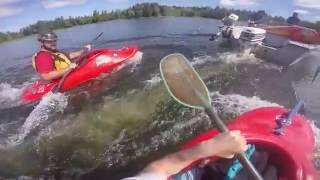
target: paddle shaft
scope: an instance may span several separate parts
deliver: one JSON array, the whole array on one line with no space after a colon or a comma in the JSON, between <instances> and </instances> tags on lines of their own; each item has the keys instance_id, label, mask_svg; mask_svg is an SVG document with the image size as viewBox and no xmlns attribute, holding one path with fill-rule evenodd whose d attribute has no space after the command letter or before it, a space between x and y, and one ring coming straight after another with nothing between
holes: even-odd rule
<instances>
[{"instance_id":1,"label":"paddle shaft","mask_svg":"<svg viewBox=\"0 0 320 180\"><path fill-rule=\"evenodd\" d=\"M94 42L102 36L103 32L100 33L92 40L90 44L94 43Z\"/></svg>"},{"instance_id":2,"label":"paddle shaft","mask_svg":"<svg viewBox=\"0 0 320 180\"><path fill-rule=\"evenodd\" d=\"M222 32L222 28L219 28L219 31L217 33L213 33L210 38L209 40L211 41L215 41L221 34Z\"/></svg>"},{"instance_id":3,"label":"paddle shaft","mask_svg":"<svg viewBox=\"0 0 320 180\"><path fill-rule=\"evenodd\" d=\"M96 40L97 40L102 36L103 32L99 33L89 44L94 44ZM83 58L86 54L84 54L78 58L78 60L74 61L79 65L83 64L81 63L83 62L79 62L78 64L78 61Z\"/></svg>"},{"instance_id":4,"label":"paddle shaft","mask_svg":"<svg viewBox=\"0 0 320 180\"><path fill-rule=\"evenodd\" d=\"M72 69L71 69L64 74L58 84L58 85L53 88L52 92L55 93L59 91L64 82L66 77L72 72L74 72L72 71L76 68ZM83 55L79 57L77 61L75 62L79 61L79 59L81 59L86 55ZM79 63L82 64L82 62ZM77 66L79 66L78 64Z\"/></svg>"},{"instance_id":5,"label":"paddle shaft","mask_svg":"<svg viewBox=\"0 0 320 180\"><path fill-rule=\"evenodd\" d=\"M249 171L253 179L258 180L263 180L263 179L259 173L248 159L243 152L239 154L236 154L235 157L237 158L247 171ZM211 120L215 122L217 127L218 131L223 133L224 132L229 132L229 130L222 120L220 118L216 112L215 112L211 106L209 106L205 108L205 111Z\"/></svg>"},{"instance_id":6,"label":"paddle shaft","mask_svg":"<svg viewBox=\"0 0 320 180\"><path fill-rule=\"evenodd\" d=\"M320 71L320 66L318 66L314 75L312 79L312 84L314 82L318 75Z\"/></svg>"},{"instance_id":7,"label":"paddle shaft","mask_svg":"<svg viewBox=\"0 0 320 180\"><path fill-rule=\"evenodd\" d=\"M66 77L74 70L72 69L70 70L64 74L59 82L52 90L53 93L55 93L59 91L64 82ZM102 36L103 32L102 32L98 34L89 44L92 44ZM74 62L76 62L83 58L86 54L81 56L80 56L77 61Z\"/></svg>"}]
</instances>

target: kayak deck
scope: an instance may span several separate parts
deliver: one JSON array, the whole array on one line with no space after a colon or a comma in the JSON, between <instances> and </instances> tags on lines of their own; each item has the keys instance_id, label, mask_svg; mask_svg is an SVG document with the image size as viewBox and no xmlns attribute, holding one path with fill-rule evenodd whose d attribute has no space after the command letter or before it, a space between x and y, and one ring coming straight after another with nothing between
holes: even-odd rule
<instances>
[{"instance_id":1,"label":"kayak deck","mask_svg":"<svg viewBox=\"0 0 320 180\"><path fill-rule=\"evenodd\" d=\"M315 139L313 131L308 121L303 116L298 114L293 117L291 125L284 129L284 135L278 135L274 133L273 129L277 127L276 118L288 112L286 109L278 107L267 107L253 110L243 114L227 125L230 130L240 130L247 140L248 144L253 144L259 148L264 150L270 153L270 160L269 162L275 165L279 171L278 175L279 179L302 180L306 180L311 177L317 180L317 173L311 161L311 157L315 146ZM204 133L185 144L181 149L187 149L203 141L215 137L218 133L216 129L213 129L205 133ZM190 168L199 163L200 159L186 167L183 171ZM218 157L211 157L213 161L217 161Z\"/></svg>"}]
</instances>

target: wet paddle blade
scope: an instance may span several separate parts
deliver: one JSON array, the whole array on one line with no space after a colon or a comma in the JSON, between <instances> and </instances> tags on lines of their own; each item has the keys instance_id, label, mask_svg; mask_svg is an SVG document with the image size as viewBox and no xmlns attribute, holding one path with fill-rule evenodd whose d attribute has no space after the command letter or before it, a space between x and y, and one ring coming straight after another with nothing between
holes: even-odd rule
<instances>
[{"instance_id":1,"label":"wet paddle blade","mask_svg":"<svg viewBox=\"0 0 320 180\"><path fill-rule=\"evenodd\" d=\"M217 127L220 132L225 132L229 131L214 109L210 103L211 101L208 90L203 82L200 77L188 61L182 54L172 54L163 58L160 63L160 71L166 87L173 98L177 101L182 104L193 108L204 109L210 118L216 123ZM264 180L261 176L244 154L244 153L235 155L241 163L252 176L253 179L258 180Z\"/></svg>"},{"instance_id":2,"label":"wet paddle blade","mask_svg":"<svg viewBox=\"0 0 320 180\"><path fill-rule=\"evenodd\" d=\"M169 92L174 99L180 103L186 106L199 109L203 109L210 106L211 99L207 88L201 78L188 61L182 54L174 53L176 54L171 54L163 58L160 63L160 70L162 78Z\"/></svg>"}]
</instances>

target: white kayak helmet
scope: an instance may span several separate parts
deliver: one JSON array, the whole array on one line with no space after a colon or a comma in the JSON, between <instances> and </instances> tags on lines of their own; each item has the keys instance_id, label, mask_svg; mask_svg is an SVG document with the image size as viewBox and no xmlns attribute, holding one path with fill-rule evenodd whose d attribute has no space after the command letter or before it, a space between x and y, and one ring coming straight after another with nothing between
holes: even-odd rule
<instances>
[{"instance_id":1,"label":"white kayak helmet","mask_svg":"<svg viewBox=\"0 0 320 180\"><path fill-rule=\"evenodd\" d=\"M235 14L231 13L229 16L230 19L234 21L237 21L239 18L239 16Z\"/></svg>"},{"instance_id":2,"label":"white kayak helmet","mask_svg":"<svg viewBox=\"0 0 320 180\"><path fill-rule=\"evenodd\" d=\"M45 41L55 41L59 38L58 37L54 32L49 32L45 33L40 33L38 36L38 41L43 43Z\"/></svg>"}]
</instances>

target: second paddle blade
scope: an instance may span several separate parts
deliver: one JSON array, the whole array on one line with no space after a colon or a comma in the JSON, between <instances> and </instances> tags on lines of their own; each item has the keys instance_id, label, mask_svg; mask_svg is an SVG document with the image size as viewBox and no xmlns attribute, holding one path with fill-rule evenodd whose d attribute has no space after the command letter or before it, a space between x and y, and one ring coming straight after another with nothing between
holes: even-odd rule
<instances>
[{"instance_id":1,"label":"second paddle blade","mask_svg":"<svg viewBox=\"0 0 320 180\"><path fill-rule=\"evenodd\" d=\"M181 54L175 53L176 54L171 54L163 58L160 63L160 71L166 87L173 98L180 103L186 106L199 109L203 109L206 107L210 106L211 99L208 90L206 86L192 66L186 58L186 57Z\"/></svg>"}]
</instances>

